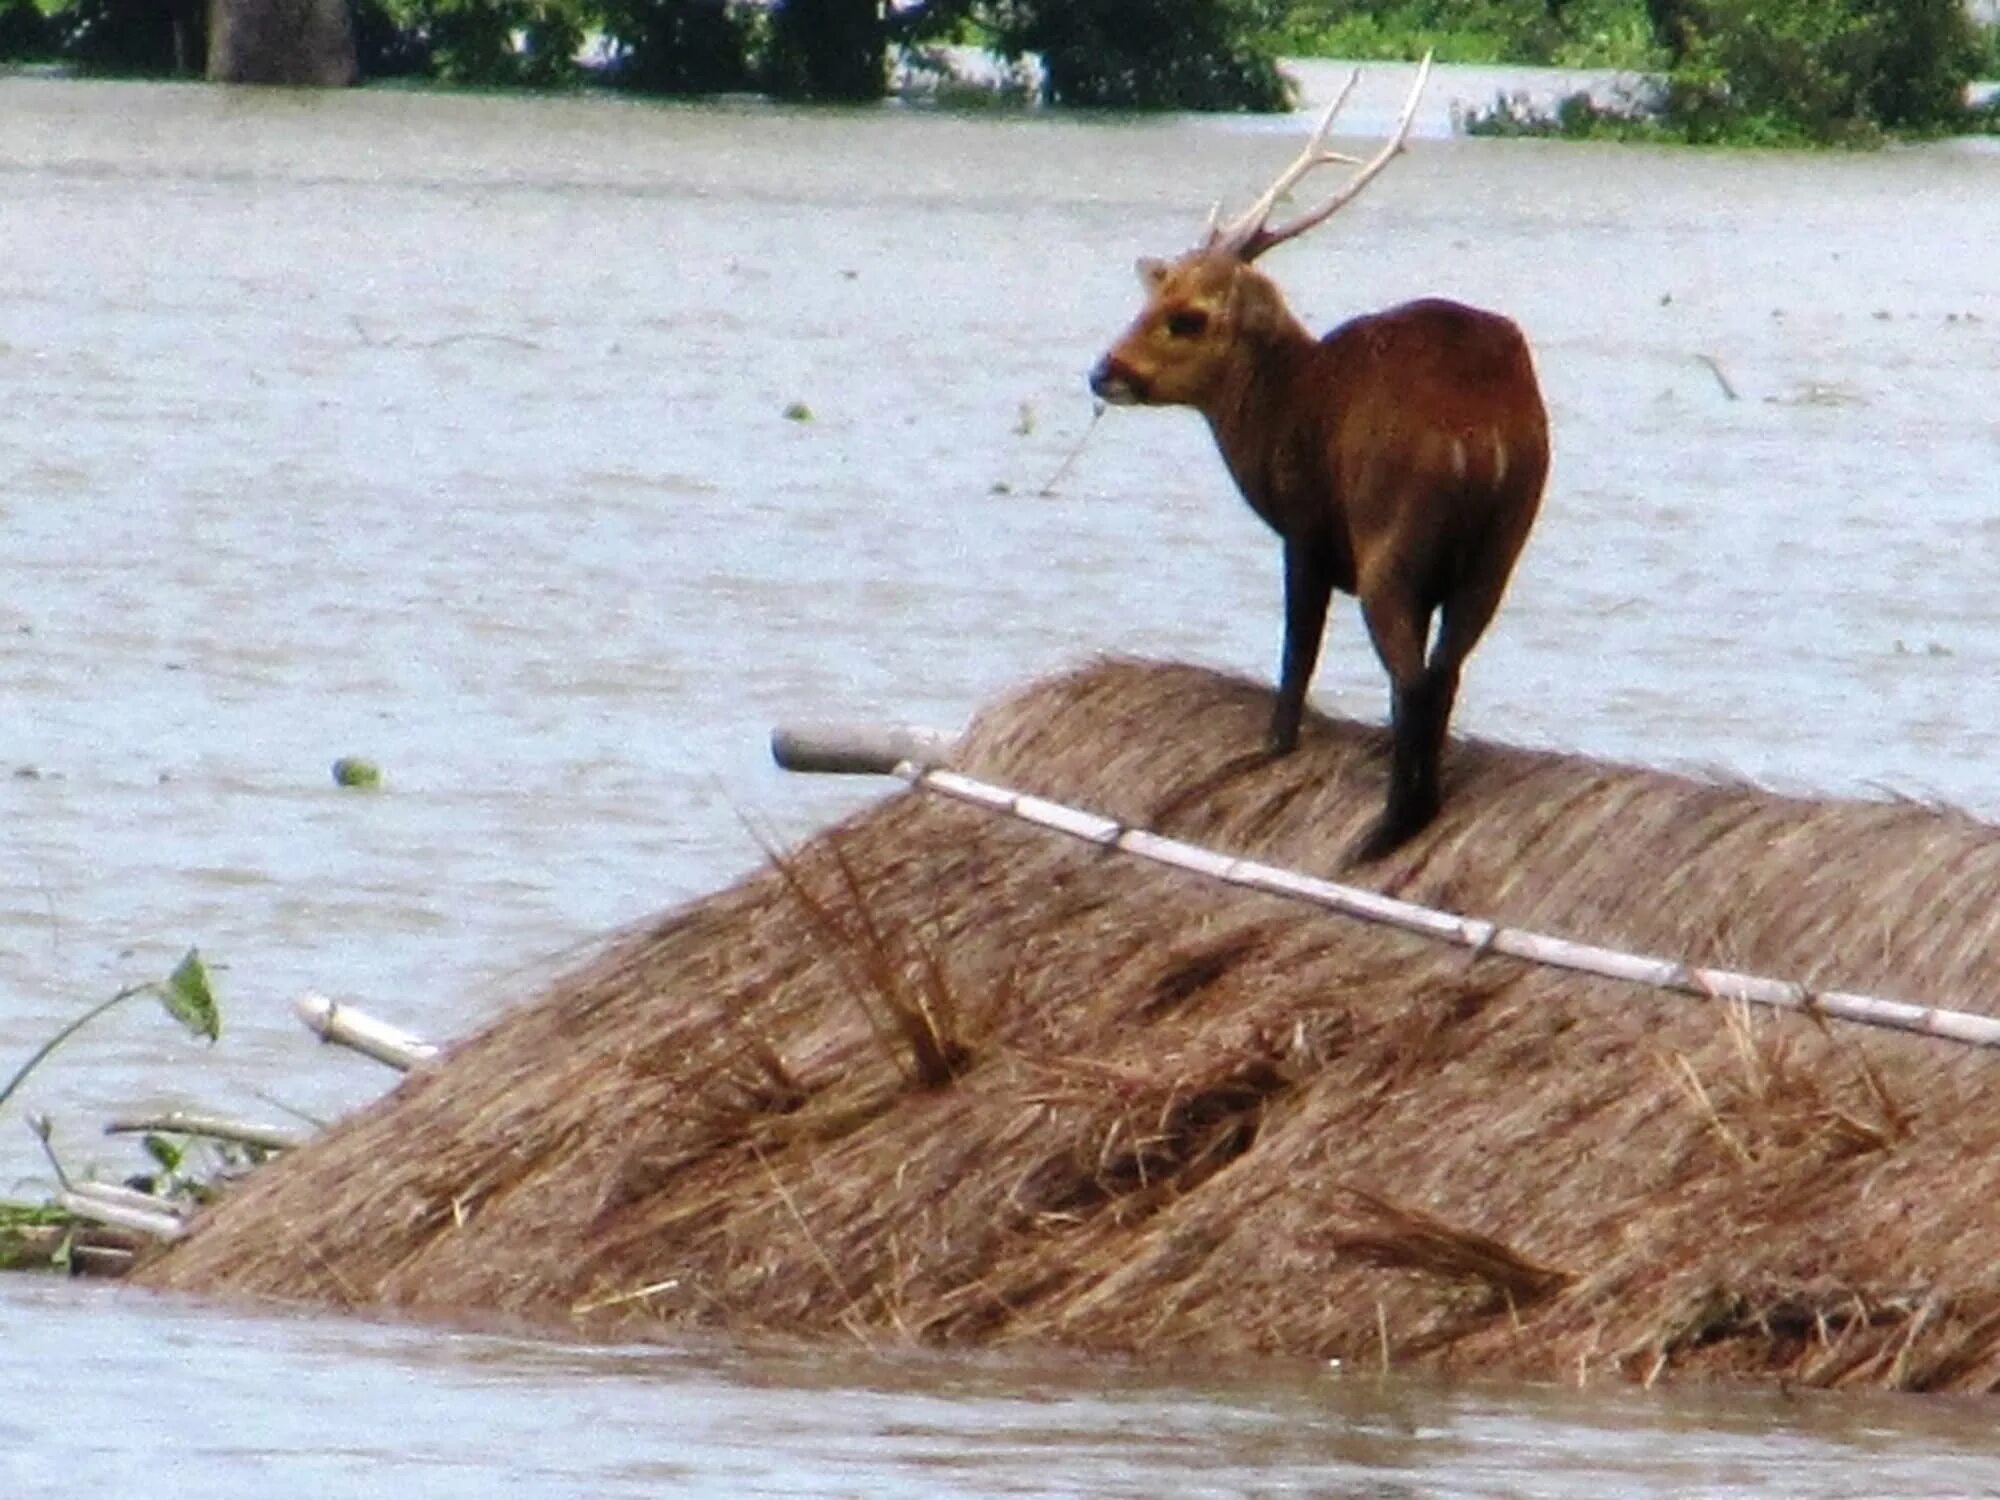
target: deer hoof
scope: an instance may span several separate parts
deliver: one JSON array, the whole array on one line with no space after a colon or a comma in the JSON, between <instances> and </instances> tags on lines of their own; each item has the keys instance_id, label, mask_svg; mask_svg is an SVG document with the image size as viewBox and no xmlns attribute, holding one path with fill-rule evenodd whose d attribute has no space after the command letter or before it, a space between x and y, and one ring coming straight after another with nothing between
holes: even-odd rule
<instances>
[{"instance_id":1,"label":"deer hoof","mask_svg":"<svg viewBox=\"0 0 2000 1500\"><path fill-rule=\"evenodd\" d=\"M1415 816L1386 813L1355 845L1351 858L1353 864L1367 864L1380 860L1400 848L1428 825L1435 813Z\"/></svg>"}]
</instances>

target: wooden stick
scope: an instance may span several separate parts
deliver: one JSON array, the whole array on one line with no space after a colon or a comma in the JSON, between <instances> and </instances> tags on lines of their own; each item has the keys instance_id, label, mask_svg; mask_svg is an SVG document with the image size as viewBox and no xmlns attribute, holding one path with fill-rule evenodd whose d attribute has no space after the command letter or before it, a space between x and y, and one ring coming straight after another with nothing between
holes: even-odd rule
<instances>
[{"instance_id":1,"label":"wooden stick","mask_svg":"<svg viewBox=\"0 0 2000 1500\"><path fill-rule=\"evenodd\" d=\"M1723 394L1729 401L1736 401L1740 399L1738 392L1729 379L1718 359L1713 355L1702 353L1695 356L1709 368Z\"/></svg>"},{"instance_id":2,"label":"wooden stick","mask_svg":"<svg viewBox=\"0 0 2000 1500\"><path fill-rule=\"evenodd\" d=\"M1547 966L1703 997L1798 1011L1982 1047L2000 1047L2000 1018L1842 991L1815 990L1798 983L1585 944L1428 908L1372 891L1225 854L1122 825L1085 811L909 760L893 768L896 775L918 787L1093 843L1240 887L1296 899L1364 920L1418 933L1480 953L1495 952Z\"/></svg>"},{"instance_id":3,"label":"wooden stick","mask_svg":"<svg viewBox=\"0 0 2000 1500\"><path fill-rule=\"evenodd\" d=\"M120 1277L129 1269L136 1257L132 1250L121 1246L72 1243L69 1254L72 1266L81 1274L99 1275L109 1278Z\"/></svg>"},{"instance_id":4,"label":"wooden stick","mask_svg":"<svg viewBox=\"0 0 2000 1500\"><path fill-rule=\"evenodd\" d=\"M184 1111L169 1111L161 1114L116 1117L104 1127L105 1134L157 1133L187 1135L225 1141L273 1151L291 1149L303 1143L306 1138L302 1133L285 1128Z\"/></svg>"},{"instance_id":5,"label":"wooden stick","mask_svg":"<svg viewBox=\"0 0 2000 1500\"><path fill-rule=\"evenodd\" d=\"M185 1227L179 1218L171 1214L130 1205L84 1190L84 1184L76 1189L60 1192L56 1199L59 1206L76 1217L165 1241L178 1240L185 1232Z\"/></svg>"},{"instance_id":6,"label":"wooden stick","mask_svg":"<svg viewBox=\"0 0 2000 1500\"><path fill-rule=\"evenodd\" d=\"M302 1021L325 1041L345 1046L403 1072L436 1058L440 1049L388 1023L380 1021L350 1005L344 1005L310 991L297 999L294 1010Z\"/></svg>"},{"instance_id":7,"label":"wooden stick","mask_svg":"<svg viewBox=\"0 0 2000 1500\"><path fill-rule=\"evenodd\" d=\"M775 762L785 770L826 774L894 774L904 762L928 767L940 763L948 756L956 737L937 731L911 727L871 728L863 726L821 724L775 728L770 739Z\"/></svg>"},{"instance_id":8,"label":"wooden stick","mask_svg":"<svg viewBox=\"0 0 2000 1500\"><path fill-rule=\"evenodd\" d=\"M51 1266L67 1241L70 1264L78 1273L111 1276L122 1275L134 1258L133 1250L122 1244L82 1242L72 1223L63 1222L8 1229L0 1240L0 1265L8 1269L45 1269ZM129 1239L129 1231L114 1231L108 1235L100 1224L94 1232L99 1239Z\"/></svg>"}]
</instances>

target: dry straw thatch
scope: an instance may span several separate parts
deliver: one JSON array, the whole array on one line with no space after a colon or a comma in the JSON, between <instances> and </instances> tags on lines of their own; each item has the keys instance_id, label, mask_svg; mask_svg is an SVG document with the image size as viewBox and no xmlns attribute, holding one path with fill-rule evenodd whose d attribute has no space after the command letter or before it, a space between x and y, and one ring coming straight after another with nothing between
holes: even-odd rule
<instances>
[{"instance_id":1,"label":"dry straw thatch","mask_svg":"<svg viewBox=\"0 0 2000 1500\"><path fill-rule=\"evenodd\" d=\"M959 1344L1032 1341L1146 1354L1280 1353L1557 1378L1770 1375L1821 1385L1986 1390L2000 1383L2000 1097L1994 1052L1664 994L1457 950L1141 863L916 792L900 792L727 890L616 939L593 961L313 1144L264 1168L141 1274L156 1285L438 1313L509 1313L621 1338L695 1326ZM1441 822L1367 877L1409 898L1559 934L1988 1012L2000 948L2000 834L1968 817L1905 803L1824 802L1463 741L1450 749ZM1269 703L1263 689L1188 667L1111 662L1036 686L984 713L955 756L959 769L1213 846L1329 874L1378 805L1386 751L1380 731L1320 719L1288 761L1254 762Z\"/></svg>"}]
</instances>

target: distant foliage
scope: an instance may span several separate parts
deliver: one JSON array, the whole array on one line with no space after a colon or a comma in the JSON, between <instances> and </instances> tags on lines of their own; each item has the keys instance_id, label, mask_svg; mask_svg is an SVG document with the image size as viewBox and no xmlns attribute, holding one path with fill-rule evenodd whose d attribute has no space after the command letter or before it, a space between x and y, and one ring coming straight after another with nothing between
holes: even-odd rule
<instances>
[{"instance_id":1,"label":"distant foliage","mask_svg":"<svg viewBox=\"0 0 2000 1500\"><path fill-rule=\"evenodd\" d=\"M1671 63L1661 81L1610 107L1579 97L1564 101L1551 116L1509 99L1471 124L1478 133L1647 136L1717 144L1870 144L1889 134L1921 134L1976 128L1980 123L1966 103L1968 85L1991 58L1990 46L1958 0L1648 0L1648 8Z\"/></svg>"},{"instance_id":2,"label":"distant foliage","mask_svg":"<svg viewBox=\"0 0 2000 1500\"><path fill-rule=\"evenodd\" d=\"M1667 112L1694 139L1726 139L1743 132L1824 142L1866 139L1881 131L1934 131L1963 122L1965 91L1980 58L1975 31L1961 0L1688 0Z\"/></svg>"},{"instance_id":3,"label":"distant foliage","mask_svg":"<svg viewBox=\"0 0 2000 1500\"><path fill-rule=\"evenodd\" d=\"M435 76L436 60L428 38L411 25L405 25L383 0L356 0L352 11L358 68L363 79L374 79Z\"/></svg>"},{"instance_id":4,"label":"distant foliage","mask_svg":"<svg viewBox=\"0 0 2000 1500\"><path fill-rule=\"evenodd\" d=\"M1637 68L1658 66L1664 61L1657 47L1655 27L1643 0L1296 0L1282 6L1274 26L1276 43L1283 52L1362 59L1413 59L1429 49L1445 62Z\"/></svg>"},{"instance_id":5,"label":"distant foliage","mask_svg":"<svg viewBox=\"0 0 2000 1500\"><path fill-rule=\"evenodd\" d=\"M1042 57L1047 101L1072 106L1272 111L1290 107L1292 88L1277 67L1277 52L1264 9L1236 0L1019 0L1000 4L986 21L998 50L1011 58L1034 52Z\"/></svg>"},{"instance_id":6,"label":"distant foliage","mask_svg":"<svg viewBox=\"0 0 2000 1500\"><path fill-rule=\"evenodd\" d=\"M766 90L780 97L852 102L880 99L888 87L888 33L878 0L782 0L771 13L769 39L761 71Z\"/></svg>"},{"instance_id":7,"label":"distant foliage","mask_svg":"<svg viewBox=\"0 0 2000 1500\"><path fill-rule=\"evenodd\" d=\"M74 0L52 18L61 56L86 73L116 76L151 76L198 75L205 69L206 13L202 0Z\"/></svg>"},{"instance_id":8,"label":"distant foliage","mask_svg":"<svg viewBox=\"0 0 2000 1500\"><path fill-rule=\"evenodd\" d=\"M756 32L753 15L721 0L602 0L598 11L610 48L611 78L618 85L642 92L682 95L703 95L743 90L752 87L751 60Z\"/></svg>"},{"instance_id":9,"label":"distant foliage","mask_svg":"<svg viewBox=\"0 0 2000 1500\"><path fill-rule=\"evenodd\" d=\"M59 45L58 30L43 13L36 0L0 0L0 63L47 60L57 56Z\"/></svg>"},{"instance_id":10,"label":"distant foliage","mask_svg":"<svg viewBox=\"0 0 2000 1500\"><path fill-rule=\"evenodd\" d=\"M577 57L592 16L576 0L404 0L393 9L381 8L392 27L385 32L370 23L358 49L366 77L370 55L389 61L391 73L415 73L449 82L481 86L557 86L574 82L578 76Z\"/></svg>"},{"instance_id":11,"label":"distant foliage","mask_svg":"<svg viewBox=\"0 0 2000 1500\"><path fill-rule=\"evenodd\" d=\"M1131 108L1278 109L1289 105L1289 85L1276 67L1276 22L1281 0L587 0L353 0L357 58L364 78L415 77L476 86L564 86L589 76L637 91L695 95L756 89L788 99L841 102L878 100L888 89L892 60L900 55L937 60L936 43L988 44L1016 62L1029 52L1042 56L1041 85L1049 102ZM35 0L0 0L0 60L52 49L87 71L136 74L200 73L204 66L203 0L67 0L47 35Z\"/></svg>"}]
</instances>

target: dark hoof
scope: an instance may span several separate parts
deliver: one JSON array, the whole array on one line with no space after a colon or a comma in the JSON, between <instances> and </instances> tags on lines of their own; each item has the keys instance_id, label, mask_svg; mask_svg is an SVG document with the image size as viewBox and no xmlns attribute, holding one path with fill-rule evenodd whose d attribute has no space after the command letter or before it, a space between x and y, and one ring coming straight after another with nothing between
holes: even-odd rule
<instances>
[{"instance_id":1,"label":"dark hoof","mask_svg":"<svg viewBox=\"0 0 2000 1500\"><path fill-rule=\"evenodd\" d=\"M1434 811L1419 817L1384 815L1356 845L1351 856L1351 863L1360 864L1374 863L1401 847L1426 827L1435 815Z\"/></svg>"}]
</instances>

